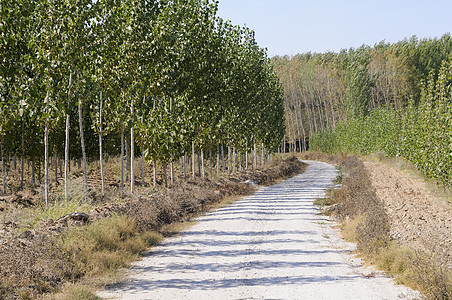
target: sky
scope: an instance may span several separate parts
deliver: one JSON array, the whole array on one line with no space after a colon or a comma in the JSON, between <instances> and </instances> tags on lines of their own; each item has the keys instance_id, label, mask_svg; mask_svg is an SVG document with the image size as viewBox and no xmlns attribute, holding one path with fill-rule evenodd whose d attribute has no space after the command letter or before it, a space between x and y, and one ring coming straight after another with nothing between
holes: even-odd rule
<instances>
[{"instance_id":1,"label":"sky","mask_svg":"<svg viewBox=\"0 0 452 300\"><path fill-rule=\"evenodd\" d=\"M419 38L427 38L440 37L444 34L452 31L452 0L357 0L219 0L219 10L218 15L225 20L231 20L234 25L245 25L255 31L257 41L260 47L267 48L269 57L277 55L294 55L299 53L314 52L338 51L352 47L357 48L364 44L372 46L383 40L393 43L415 35Z\"/></svg>"}]
</instances>

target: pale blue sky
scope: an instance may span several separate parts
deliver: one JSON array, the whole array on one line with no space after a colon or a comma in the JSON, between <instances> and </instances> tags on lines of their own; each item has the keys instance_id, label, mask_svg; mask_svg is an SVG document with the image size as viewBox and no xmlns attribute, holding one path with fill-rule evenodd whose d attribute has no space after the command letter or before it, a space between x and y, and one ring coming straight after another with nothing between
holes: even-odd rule
<instances>
[{"instance_id":1,"label":"pale blue sky","mask_svg":"<svg viewBox=\"0 0 452 300\"><path fill-rule=\"evenodd\" d=\"M218 16L232 21L235 25L246 25L256 32L256 39L260 46L268 48L268 56L313 52L338 51L343 48L358 47L364 44L372 46L382 40L392 43L414 35L420 38L439 37L445 33L452 32L452 0L376 0L372 1L360 0L298 0L220 0Z\"/></svg>"}]
</instances>

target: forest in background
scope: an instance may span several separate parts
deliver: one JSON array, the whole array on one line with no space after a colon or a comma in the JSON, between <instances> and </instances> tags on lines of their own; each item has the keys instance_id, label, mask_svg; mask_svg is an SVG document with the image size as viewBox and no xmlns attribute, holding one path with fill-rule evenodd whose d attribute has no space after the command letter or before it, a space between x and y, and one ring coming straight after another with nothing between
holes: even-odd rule
<instances>
[{"instance_id":1,"label":"forest in background","mask_svg":"<svg viewBox=\"0 0 452 300\"><path fill-rule=\"evenodd\" d=\"M289 145L290 150L301 151L308 148L332 153L343 152L358 154L367 154L383 151L389 156L403 156L414 164L424 174L446 185L452 185L452 36L448 33L439 38L421 39L414 37L392 44L383 41L371 47L364 45L357 49L342 50L338 53L328 52L322 54L308 53L292 56L276 57L272 59L285 91L284 100L286 130L284 139Z\"/></svg>"},{"instance_id":2,"label":"forest in background","mask_svg":"<svg viewBox=\"0 0 452 300\"><path fill-rule=\"evenodd\" d=\"M161 164L166 172L166 165L183 158L185 175L186 156L202 155L207 152L222 156L224 169L224 156L255 151L276 151L284 134L284 118L282 88L264 49L257 45L252 30L234 25L217 17L218 1L191 0L161 1L133 0L126 1L106 0L4 0L0 6L0 133L2 165L2 193L13 192L7 185L8 169L20 159L20 190L29 182L33 187L41 182L41 169L44 170L45 202L49 200L49 156L55 161L64 159L64 179L66 192L70 160L83 160L85 196L88 192L87 174L87 161L100 161L103 196L104 192L103 159L121 155L121 191L124 186L124 157L130 157L131 193L134 185L133 155L141 155L154 165L154 182L156 165ZM32 163L32 178L24 178L24 165L27 161Z\"/></svg>"}]
</instances>

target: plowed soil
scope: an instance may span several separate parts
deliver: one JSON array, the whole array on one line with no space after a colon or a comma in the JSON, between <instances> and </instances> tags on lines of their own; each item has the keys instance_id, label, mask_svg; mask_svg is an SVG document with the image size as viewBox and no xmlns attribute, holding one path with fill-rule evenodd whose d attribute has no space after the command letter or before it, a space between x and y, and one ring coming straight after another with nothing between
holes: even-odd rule
<instances>
[{"instance_id":1,"label":"plowed soil","mask_svg":"<svg viewBox=\"0 0 452 300\"><path fill-rule=\"evenodd\" d=\"M452 204L443 199L427 188L424 181L417 179L403 171L388 166L382 163L373 161L364 163L371 178L372 183L375 188L377 196L384 202L386 211L390 220L390 231L391 237L400 243L414 249L433 254L450 268L452 268Z\"/></svg>"}]
</instances>

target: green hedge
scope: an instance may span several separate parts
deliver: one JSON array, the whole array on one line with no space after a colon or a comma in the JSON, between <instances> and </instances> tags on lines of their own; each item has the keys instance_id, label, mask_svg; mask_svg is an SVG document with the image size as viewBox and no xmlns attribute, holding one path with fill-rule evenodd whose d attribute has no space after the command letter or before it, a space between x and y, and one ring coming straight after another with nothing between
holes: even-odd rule
<instances>
[{"instance_id":1,"label":"green hedge","mask_svg":"<svg viewBox=\"0 0 452 300\"><path fill-rule=\"evenodd\" d=\"M400 111L390 108L380 108L372 111L365 117L361 119L356 118L341 122L335 128L313 134L310 138L310 145L311 149L332 153L340 152L367 155L379 151L383 151L389 156L402 156L410 161L424 174L448 186L452 186L452 60L448 63L444 63L437 77L431 74L427 83L423 85L419 103L411 102L407 107Z\"/></svg>"}]
</instances>

